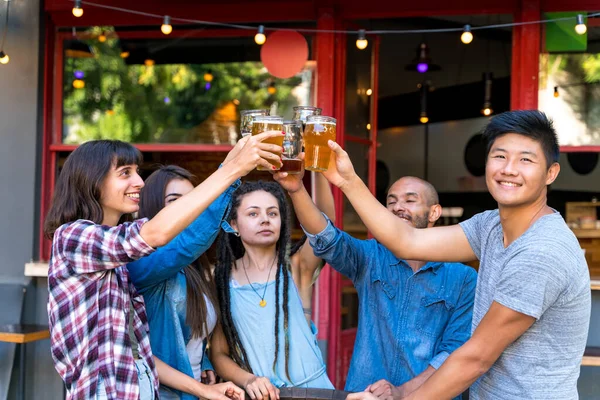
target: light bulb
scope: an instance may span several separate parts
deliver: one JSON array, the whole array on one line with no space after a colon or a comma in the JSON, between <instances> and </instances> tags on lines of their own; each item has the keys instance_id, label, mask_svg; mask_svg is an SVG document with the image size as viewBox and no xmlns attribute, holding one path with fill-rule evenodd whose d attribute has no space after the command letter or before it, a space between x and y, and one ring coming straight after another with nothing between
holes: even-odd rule
<instances>
[{"instance_id":1,"label":"light bulb","mask_svg":"<svg viewBox=\"0 0 600 400\"><path fill-rule=\"evenodd\" d=\"M367 96L371 96L372 94L372 89L370 88L366 90L366 94Z\"/></svg>"},{"instance_id":2,"label":"light bulb","mask_svg":"<svg viewBox=\"0 0 600 400\"><path fill-rule=\"evenodd\" d=\"M264 26L262 25L261 24L258 28L257 34L255 36L255 42L259 45L263 45L266 41L266 37L264 33Z\"/></svg>"},{"instance_id":3,"label":"light bulb","mask_svg":"<svg viewBox=\"0 0 600 400\"><path fill-rule=\"evenodd\" d=\"M419 73L423 73L427 72L428 68L428 64L426 63L418 63L417 66L417 70Z\"/></svg>"},{"instance_id":4,"label":"light bulb","mask_svg":"<svg viewBox=\"0 0 600 400\"><path fill-rule=\"evenodd\" d=\"M267 88L268 93L272 95L276 93L277 90L274 84L270 84L272 85L269 85L268 90Z\"/></svg>"},{"instance_id":5,"label":"light bulb","mask_svg":"<svg viewBox=\"0 0 600 400\"><path fill-rule=\"evenodd\" d=\"M371 129L371 125L369 122L366 126L367 130L370 130Z\"/></svg>"},{"instance_id":6,"label":"light bulb","mask_svg":"<svg viewBox=\"0 0 600 400\"><path fill-rule=\"evenodd\" d=\"M556 98L558 98L560 95L558 89L557 85L556 87L555 85L554 90L553 96Z\"/></svg>"},{"instance_id":7,"label":"light bulb","mask_svg":"<svg viewBox=\"0 0 600 400\"><path fill-rule=\"evenodd\" d=\"M102 43L106 42L107 38L106 35L102 34L101 33L98 37L98 41Z\"/></svg>"},{"instance_id":8,"label":"light bulb","mask_svg":"<svg viewBox=\"0 0 600 400\"><path fill-rule=\"evenodd\" d=\"M467 44L471 43L473 39L473 33L472 35L470 24L469 26L468 24L464 26L463 34L462 32L461 39L462 43Z\"/></svg>"},{"instance_id":9,"label":"light bulb","mask_svg":"<svg viewBox=\"0 0 600 400\"><path fill-rule=\"evenodd\" d=\"M128 58L130 54L130 52L128 51L124 51L120 53L120 57L124 59Z\"/></svg>"},{"instance_id":10,"label":"light bulb","mask_svg":"<svg viewBox=\"0 0 600 400\"><path fill-rule=\"evenodd\" d=\"M578 14L576 18L576 23L575 30L577 34L582 35L586 33L587 31L587 27L584 22L584 19L582 14Z\"/></svg>"},{"instance_id":11,"label":"light bulb","mask_svg":"<svg viewBox=\"0 0 600 400\"><path fill-rule=\"evenodd\" d=\"M488 116L492 114L493 110L489 107L486 107L481 111L483 115Z\"/></svg>"},{"instance_id":12,"label":"light bulb","mask_svg":"<svg viewBox=\"0 0 600 400\"><path fill-rule=\"evenodd\" d=\"M4 51L0 51L0 64L4 64L4 65L9 63L10 59L10 57Z\"/></svg>"},{"instance_id":13,"label":"light bulb","mask_svg":"<svg viewBox=\"0 0 600 400\"><path fill-rule=\"evenodd\" d=\"M368 40L366 39L366 35L365 30L361 29L358 34L358 38L356 41L356 45L358 49L363 50L368 46Z\"/></svg>"},{"instance_id":14,"label":"light bulb","mask_svg":"<svg viewBox=\"0 0 600 400\"><path fill-rule=\"evenodd\" d=\"M173 29L170 23L170 17L165 15L163 23L161 27L161 32L166 35L169 35L172 31Z\"/></svg>"},{"instance_id":15,"label":"light bulb","mask_svg":"<svg viewBox=\"0 0 600 400\"><path fill-rule=\"evenodd\" d=\"M209 71L205 73L203 77L205 82L212 82L214 78L214 77L211 71Z\"/></svg>"},{"instance_id":16,"label":"light bulb","mask_svg":"<svg viewBox=\"0 0 600 400\"><path fill-rule=\"evenodd\" d=\"M84 81L79 79L75 79L73 82L73 87L76 89L81 89L85 87L85 83Z\"/></svg>"},{"instance_id":17,"label":"light bulb","mask_svg":"<svg viewBox=\"0 0 600 400\"><path fill-rule=\"evenodd\" d=\"M420 121L422 124L426 124L429 120L427 116L422 116L420 117Z\"/></svg>"},{"instance_id":18,"label":"light bulb","mask_svg":"<svg viewBox=\"0 0 600 400\"><path fill-rule=\"evenodd\" d=\"M147 59L144 61L144 65L147 67L153 66L155 63L155 61L151 59Z\"/></svg>"},{"instance_id":19,"label":"light bulb","mask_svg":"<svg viewBox=\"0 0 600 400\"><path fill-rule=\"evenodd\" d=\"M81 0L75 0L75 4L72 10L72 14L76 17L78 18L82 16L84 12L82 8L81 7Z\"/></svg>"}]
</instances>

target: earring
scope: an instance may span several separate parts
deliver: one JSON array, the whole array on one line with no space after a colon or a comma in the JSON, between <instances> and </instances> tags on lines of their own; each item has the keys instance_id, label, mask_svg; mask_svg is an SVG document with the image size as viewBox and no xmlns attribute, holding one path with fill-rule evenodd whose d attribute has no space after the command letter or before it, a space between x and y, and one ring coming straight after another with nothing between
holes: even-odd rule
<instances>
[{"instance_id":1,"label":"earring","mask_svg":"<svg viewBox=\"0 0 600 400\"><path fill-rule=\"evenodd\" d=\"M240 233L239 232L234 230L234 231L230 233L233 233L236 237L240 237Z\"/></svg>"}]
</instances>

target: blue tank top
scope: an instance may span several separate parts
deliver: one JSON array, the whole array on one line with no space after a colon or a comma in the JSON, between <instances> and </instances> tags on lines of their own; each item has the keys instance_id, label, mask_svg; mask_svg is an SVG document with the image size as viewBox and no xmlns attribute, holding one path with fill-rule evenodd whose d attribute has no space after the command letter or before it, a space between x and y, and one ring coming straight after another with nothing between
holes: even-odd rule
<instances>
[{"instance_id":1,"label":"blue tank top","mask_svg":"<svg viewBox=\"0 0 600 400\"><path fill-rule=\"evenodd\" d=\"M275 323L275 281L264 283L253 283L254 288L258 293L262 294L267 284L265 299L267 303L264 308L259 305L261 299L249 284L240 286L235 280L230 280L230 288L231 310L233 321L247 355L249 364L256 376L268 377L275 387L293 387L335 389L327 375L324 361L316 339L316 328L313 323L309 326L304 315L300 297L291 275L288 272L289 286L289 313L288 317L289 359L289 380L285 373L285 340L283 324L283 280L279 284L280 308L278 360L274 371L273 364L275 349L274 327Z\"/></svg>"}]
</instances>

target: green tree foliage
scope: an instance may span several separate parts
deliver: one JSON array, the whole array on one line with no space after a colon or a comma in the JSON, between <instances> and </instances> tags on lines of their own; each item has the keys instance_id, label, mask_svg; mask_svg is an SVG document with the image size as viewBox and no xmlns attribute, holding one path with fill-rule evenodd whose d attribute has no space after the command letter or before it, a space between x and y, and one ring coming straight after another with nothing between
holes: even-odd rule
<instances>
[{"instance_id":1,"label":"green tree foliage","mask_svg":"<svg viewBox=\"0 0 600 400\"><path fill-rule=\"evenodd\" d=\"M94 28L89 32L92 37L106 31L108 39L102 43L95 39L85 41L95 52L95 58L65 58L64 67L63 105L64 123L64 143L80 143L87 140L103 138L118 139L135 143L161 142L166 143L179 143L195 141L192 131L213 116L216 110L235 101L237 110L267 108L276 103L279 115L289 114L292 106L297 105L298 101L292 94L293 89L301 83L301 77L295 77L283 80L273 78L260 62L241 62L198 65L194 64L128 65L122 57L119 39L107 28ZM76 70L84 73L85 88L76 89L73 85ZM239 131L239 115L236 111L234 120L224 122ZM210 72L213 77L210 88L206 88L205 74ZM272 82L276 88L275 94L269 94L268 87Z\"/></svg>"}]
</instances>

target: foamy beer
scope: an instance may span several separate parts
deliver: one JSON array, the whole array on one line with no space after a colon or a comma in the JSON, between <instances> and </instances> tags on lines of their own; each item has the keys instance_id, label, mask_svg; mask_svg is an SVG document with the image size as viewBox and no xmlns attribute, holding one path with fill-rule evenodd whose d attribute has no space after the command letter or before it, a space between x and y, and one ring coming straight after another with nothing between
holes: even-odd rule
<instances>
[{"instance_id":1,"label":"foamy beer","mask_svg":"<svg viewBox=\"0 0 600 400\"><path fill-rule=\"evenodd\" d=\"M267 131L276 131L283 132L283 117L277 116L254 116L252 123L252 135L254 136ZM283 147L284 136L283 135L267 139L262 142L266 143L274 144L278 146ZM277 167L274 169L279 169L279 163L270 162L273 166ZM265 171L269 169L259 166L258 165L257 170ZM276 155L281 156L281 153Z\"/></svg>"},{"instance_id":2,"label":"foamy beer","mask_svg":"<svg viewBox=\"0 0 600 400\"><path fill-rule=\"evenodd\" d=\"M280 170L282 172L286 172L290 174L297 174L301 171L302 165L302 161L299 157L302 150L302 122L294 120L295 121L285 121L283 124L283 131L285 134L283 144L282 166Z\"/></svg>"},{"instance_id":3,"label":"foamy beer","mask_svg":"<svg viewBox=\"0 0 600 400\"><path fill-rule=\"evenodd\" d=\"M315 115L321 115L322 108L320 108L309 106L297 106L293 108L294 113L293 120L297 120L302 122L303 128L304 128L308 117Z\"/></svg>"},{"instance_id":4,"label":"foamy beer","mask_svg":"<svg viewBox=\"0 0 600 400\"><path fill-rule=\"evenodd\" d=\"M253 118L256 116L268 116L271 110L268 109L257 109L253 110L244 110L240 112L240 132L242 137L252 134L252 128Z\"/></svg>"},{"instance_id":5,"label":"foamy beer","mask_svg":"<svg viewBox=\"0 0 600 400\"><path fill-rule=\"evenodd\" d=\"M328 145L328 140L336 140L336 119L331 117L323 116L309 116L307 120L304 132L305 162L305 170L320 172L327 171L331 154L331 150Z\"/></svg>"}]
</instances>

